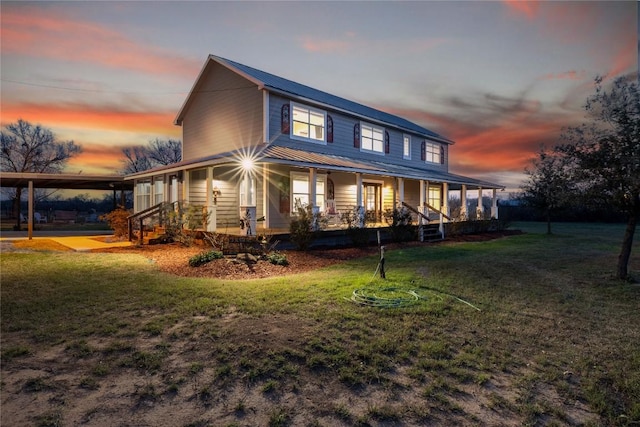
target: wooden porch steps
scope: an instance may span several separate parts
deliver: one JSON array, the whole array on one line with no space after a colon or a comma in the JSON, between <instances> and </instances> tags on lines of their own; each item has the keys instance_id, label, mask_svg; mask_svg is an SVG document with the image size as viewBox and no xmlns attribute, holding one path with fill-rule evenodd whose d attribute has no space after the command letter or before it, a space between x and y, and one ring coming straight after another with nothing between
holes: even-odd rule
<instances>
[{"instance_id":1,"label":"wooden porch steps","mask_svg":"<svg viewBox=\"0 0 640 427\"><path fill-rule=\"evenodd\" d=\"M422 228L422 241L427 242L432 242L444 240L442 234L439 229L439 224L432 225L424 225Z\"/></svg>"}]
</instances>

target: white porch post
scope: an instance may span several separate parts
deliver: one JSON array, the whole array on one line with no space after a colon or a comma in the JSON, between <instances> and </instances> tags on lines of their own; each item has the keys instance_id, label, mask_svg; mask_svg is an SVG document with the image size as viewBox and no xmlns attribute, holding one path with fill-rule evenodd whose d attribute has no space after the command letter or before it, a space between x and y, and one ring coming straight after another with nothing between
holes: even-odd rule
<instances>
[{"instance_id":1,"label":"white porch post","mask_svg":"<svg viewBox=\"0 0 640 427\"><path fill-rule=\"evenodd\" d=\"M170 177L168 174L164 174L163 177L163 202L170 202Z\"/></svg>"},{"instance_id":2,"label":"white porch post","mask_svg":"<svg viewBox=\"0 0 640 427\"><path fill-rule=\"evenodd\" d=\"M28 225L27 230L28 228L28 239L32 241L33 235L33 220L34 214L33 210L34 206L34 192L33 181L30 180L28 183L28 213L27 217Z\"/></svg>"},{"instance_id":3,"label":"white porch post","mask_svg":"<svg viewBox=\"0 0 640 427\"><path fill-rule=\"evenodd\" d=\"M270 170L268 164L264 162L263 167L263 206L264 224L264 228L270 228L270 217L269 213L270 199Z\"/></svg>"},{"instance_id":4,"label":"white porch post","mask_svg":"<svg viewBox=\"0 0 640 427\"><path fill-rule=\"evenodd\" d=\"M482 201L482 195L483 191L482 187L478 187L478 198L477 211L477 215L476 215L478 220L483 220L484 218L484 207Z\"/></svg>"},{"instance_id":5,"label":"white porch post","mask_svg":"<svg viewBox=\"0 0 640 427\"><path fill-rule=\"evenodd\" d=\"M309 205L312 206L316 206L316 194L317 176L317 172L316 168L309 168L309 179L308 184L309 188L308 193L309 191Z\"/></svg>"},{"instance_id":6,"label":"white porch post","mask_svg":"<svg viewBox=\"0 0 640 427\"><path fill-rule=\"evenodd\" d=\"M217 217L216 207L213 202L213 167L206 167L206 182L205 186L206 196L206 211L208 214L206 229L207 231L212 232L216 231L216 227Z\"/></svg>"},{"instance_id":7,"label":"white porch post","mask_svg":"<svg viewBox=\"0 0 640 427\"><path fill-rule=\"evenodd\" d=\"M361 173L356 173L356 206L358 217L358 227L362 228L364 226L365 212L363 202L363 182Z\"/></svg>"},{"instance_id":8,"label":"white porch post","mask_svg":"<svg viewBox=\"0 0 640 427\"><path fill-rule=\"evenodd\" d=\"M450 215L449 209L449 205L448 201L449 197L449 187L447 182L443 182L442 187L442 209L441 207L442 212L448 216Z\"/></svg>"},{"instance_id":9,"label":"white porch post","mask_svg":"<svg viewBox=\"0 0 640 427\"><path fill-rule=\"evenodd\" d=\"M460 215L463 220L467 220L468 219L467 210L467 186L463 184L461 187L461 195L460 193L461 200Z\"/></svg>"},{"instance_id":10,"label":"white porch post","mask_svg":"<svg viewBox=\"0 0 640 427\"><path fill-rule=\"evenodd\" d=\"M309 189L309 203L313 217L312 218L312 226L313 230L317 230L319 225L316 220L317 216L319 212L319 206L317 206L317 169L315 168L309 168L309 183L308 181Z\"/></svg>"},{"instance_id":11,"label":"white porch post","mask_svg":"<svg viewBox=\"0 0 640 427\"><path fill-rule=\"evenodd\" d=\"M186 204L190 203L189 202L190 183L189 182L190 178L190 174L188 170L184 170L183 175L183 180L182 184L183 188L183 199Z\"/></svg>"},{"instance_id":12,"label":"white porch post","mask_svg":"<svg viewBox=\"0 0 640 427\"><path fill-rule=\"evenodd\" d=\"M426 192L428 192L429 185L429 181L420 180L420 184L419 205L419 212L425 216L428 216L429 211L427 206L426 206L428 199L425 195ZM428 223L428 222L425 218L421 216L418 222L420 225L424 225Z\"/></svg>"},{"instance_id":13,"label":"white porch post","mask_svg":"<svg viewBox=\"0 0 640 427\"><path fill-rule=\"evenodd\" d=\"M498 219L498 214L497 197L497 193L496 189L492 189L492 202L491 213L491 217L495 219Z\"/></svg>"},{"instance_id":14,"label":"white porch post","mask_svg":"<svg viewBox=\"0 0 640 427\"><path fill-rule=\"evenodd\" d=\"M397 177L398 189L398 203L401 207L404 200L404 179L399 177L398 179Z\"/></svg>"}]
</instances>

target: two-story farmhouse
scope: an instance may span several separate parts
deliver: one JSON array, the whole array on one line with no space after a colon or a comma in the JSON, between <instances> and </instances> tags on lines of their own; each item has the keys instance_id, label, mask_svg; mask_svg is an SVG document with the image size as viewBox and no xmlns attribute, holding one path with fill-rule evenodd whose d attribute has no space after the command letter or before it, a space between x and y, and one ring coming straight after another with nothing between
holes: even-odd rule
<instances>
[{"instance_id":1,"label":"two-story farmhouse","mask_svg":"<svg viewBox=\"0 0 640 427\"><path fill-rule=\"evenodd\" d=\"M134 211L139 212L162 202L183 202L203 206L209 213L208 231L230 230L246 222L252 232L259 228L287 230L297 203L312 206L330 218L350 209L360 209L371 223L380 223L383 211L405 204L424 214L419 220L436 219L449 212L448 191L459 190L465 215L467 191L493 190L493 205L489 214L479 206L480 215L497 217L496 190L501 186L448 172L449 148L453 141L407 120L226 59L210 55L174 122L183 128L183 159L180 163L132 175L126 178L135 182ZM257 226L256 217L262 220Z\"/></svg>"}]
</instances>

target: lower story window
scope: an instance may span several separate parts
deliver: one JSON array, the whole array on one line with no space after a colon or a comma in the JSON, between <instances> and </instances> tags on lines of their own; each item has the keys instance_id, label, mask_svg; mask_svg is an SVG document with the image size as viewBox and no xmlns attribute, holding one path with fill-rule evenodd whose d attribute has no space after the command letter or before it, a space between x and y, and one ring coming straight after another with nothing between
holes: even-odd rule
<instances>
[{"instance_id":1,"label":"lower story window","mask_svg":"<svg viewBox=\"0 0 640 427\"><path fill-rule=\"evenodd\" d=\"M431 187L430 185L428 192L428 204L433 207L439 210L441 210L441 191L440 187Z\"/></svg>"},{"instance_id":2,"label":"lower story window","mask_svg":"<svg viewBox=\"0 0 640 427\"><path fill-rule=\"evenodd\" d=\"M298 204L301 206L305 206L309 205L310 198L309 191L309 174L293 173L291 175L291 202L292 200L291 212L295 213ZM320 211L324 211L325 207L325 199L326 177L325 175L316 175L316 197L314 206L319 207Z\"/></svg>"},{"instance_id":3,"label":"lower story window","mask_svg":"<svg viewBox=\"0 0 640 427\"><path fill-rule=\"evenodd\" d=\"M136 204L135 208L137 212L141 211L150 207L151 205L151 181L143 181L136 184Z\"/></svg>"},{"instance_id":4,"label":"lower story window","mask_svg":"<svg viewBox=\"0 0 640 427\"><path fill-rule=\"evenodd\" d=\"M164 201L164 181L161 179L154 179L154 185L153 183L154 191L154 202L153 200L154 205L161 203Z\"/></svg>"}]
</instances>

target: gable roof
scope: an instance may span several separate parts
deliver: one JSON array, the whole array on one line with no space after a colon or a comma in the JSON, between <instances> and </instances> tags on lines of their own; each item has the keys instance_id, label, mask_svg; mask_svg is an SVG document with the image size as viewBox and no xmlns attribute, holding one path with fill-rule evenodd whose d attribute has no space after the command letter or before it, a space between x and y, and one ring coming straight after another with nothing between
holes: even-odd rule
<instances>
[{"instance_id":1,"label":"gable roof","mask_svg":"<svg viewBox=\"0 0 640 427\"><path fill-rule=\"evenodd\" d=\"M214 55L209 56L193 87L175 120L175 124L181 124L189 100L193 95L196 86L210 61L216 62L241 75L256 84L259 88L284 95L289 97L312 101L349 114L358 116L366 120L376 121L419 134L427 138L453 145L453 141L401 117L372 108L284 78L275 75L267 72Z\"/></svg>"}]
</instances>

